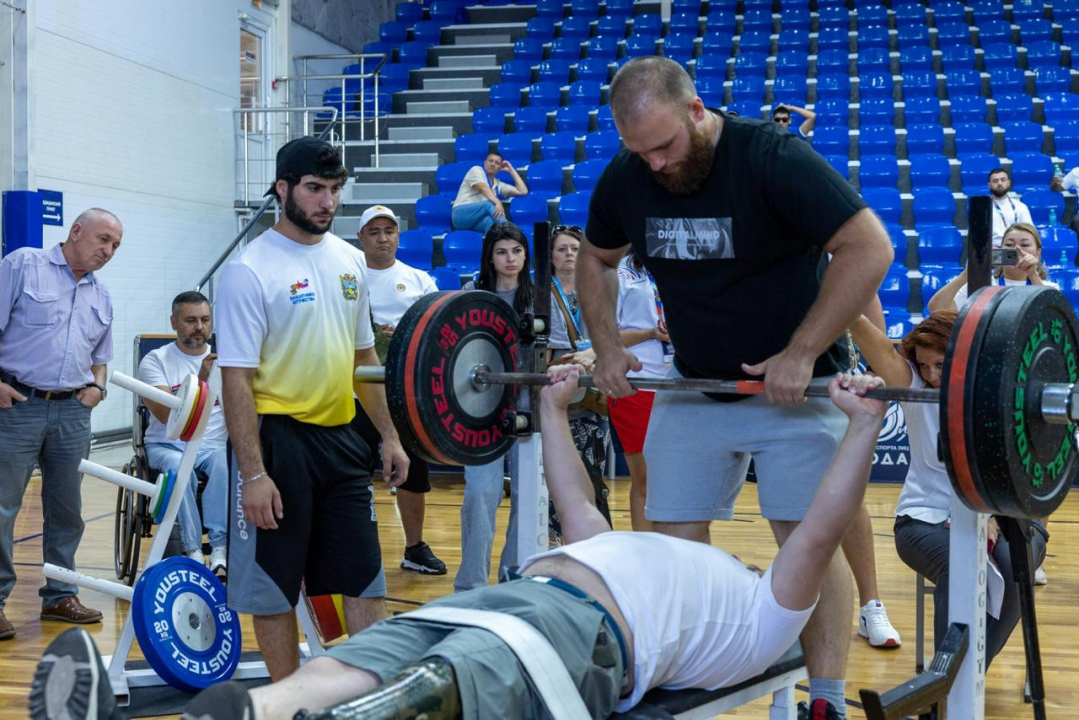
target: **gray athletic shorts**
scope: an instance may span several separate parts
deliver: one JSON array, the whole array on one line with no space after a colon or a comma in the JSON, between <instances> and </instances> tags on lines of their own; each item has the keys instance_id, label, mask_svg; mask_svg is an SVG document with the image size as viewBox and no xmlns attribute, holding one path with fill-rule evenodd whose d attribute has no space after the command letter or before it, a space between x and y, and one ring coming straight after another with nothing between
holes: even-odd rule
<instances>
[{"instance_id":1,"label":"gray athletic shorts","mask_svg":"<svg viewBox=\"0 0 1079 720\"><path fill-rule=\"evenodd\" d=\"M343 663L371 672L387 683L409 666L432 657L445 658L453 667L461 699L463 720L502 718L549 718L538 694L533 689L513 651L491 632L479 628L450 626L409 619L408 613L378 622L342 644L328 650L329 656ZM504 612L525 620L539 630L563 660L592 717L607 718L615 708L622 684L623 670L619 646L603 614L585 600L555 587L526 578L448 596L429 603L428 607L455 607Z\"/></svg>"},{"instance_id":2,"label":"gray athletic shorts","mask_svg":"<svg viewBox=\"0 0 1079 720\"><path fill-rule=\"evenodd\" d=\"M645 515L650 521L691 522L733 518L734 503L743 485L750 460L754 459L762 516L772 520L801 521L847 427L847 417L827 399L812 399L798 406L771 406L761 395L734 402L717 402L697 392L657 392L643 451L649 469ZM682 377L673 367L668 376Z\"/></svg>"}]
</instances>

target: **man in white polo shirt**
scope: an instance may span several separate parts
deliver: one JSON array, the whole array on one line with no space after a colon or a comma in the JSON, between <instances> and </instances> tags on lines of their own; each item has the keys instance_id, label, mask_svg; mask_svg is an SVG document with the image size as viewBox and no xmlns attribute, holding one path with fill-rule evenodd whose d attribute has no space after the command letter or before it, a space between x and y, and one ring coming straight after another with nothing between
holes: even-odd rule
<instances>
[{"instance_id":1,"label":"man in white polo shirt","mask_svg":"<svg viewBox=\"0 0 1079 720\"><path fill-rule=\"evenodd\" d=\"M404 312L422 296L438 290L430 275L395 259L399 243L399 226L395 214L387 207L377 205L369 208L362 215L357 236L366 258L371 309L374 321L387 337L391 337ZM430 489L427 461L406 451L410 461L408 479L397 490L396 498L405 535L406 545L401 567L422 573L440 575L447 573L446 564L435 556L422 537L425 512L425 495ZM364 439L374 448L378 447L380 437L377 429L361 407L353 422Z\"/></svg>"},{"instance_id":2,"label":"man in white polo shirt","mask_svg":"<svg viewBox=\"0 0 1079 720\"><path fill-rule=\"evenodd\" d=\"M203 519L199 514L196 502L196 478L191 477L187 495L183 499L178 518L182 551L187 556L203 564L202 541L203 524L208 529L211 549L210 565L213 572L223 575L226 571L228 486L227 437L222 409L218 398L205 431L194 466L208 476L203 495ZM212 330L211 308L208 299L196 290L178 294L172 303L170 322L177 335L176 341L148 353L140 363L138 373L140 380L173 394L188 376L194 374L202 381L208 382L216 355L208 343ZM186 443L168 439L166 429L170 409L145 398L144 401L151 414L145 437L148 462L155 471L164 472L178 468Z\"/></svg>"}]
</instances>

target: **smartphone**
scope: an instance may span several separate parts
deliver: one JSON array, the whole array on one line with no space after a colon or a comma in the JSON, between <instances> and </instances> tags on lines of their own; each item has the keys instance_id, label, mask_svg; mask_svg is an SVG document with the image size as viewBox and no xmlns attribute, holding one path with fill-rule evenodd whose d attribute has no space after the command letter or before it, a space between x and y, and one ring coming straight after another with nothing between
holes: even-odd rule
<instances>
[{"instance_id":1,"label":"smartphone","mask_svg":"<svg viewBox=\"0 0 1079 720\"><path fill-rule=\"evenodd\" d=\"M992 266L997 267L1016 266L1018 262L1018 249L1014 247L1001 247L999 248L993 248L992 255Z\"/></svg>"}]
</instances>

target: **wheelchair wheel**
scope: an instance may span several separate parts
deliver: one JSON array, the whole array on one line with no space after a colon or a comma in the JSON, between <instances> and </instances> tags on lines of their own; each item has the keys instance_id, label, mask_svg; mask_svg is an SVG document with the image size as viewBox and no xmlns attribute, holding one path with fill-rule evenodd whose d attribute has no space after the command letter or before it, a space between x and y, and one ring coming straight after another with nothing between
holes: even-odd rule
<instances>
[{"instance_id":1,"label":"wheelchair wheel","mask_svg":"<svg viewBox=\"0 0 1079 720\"><path fill-rule=\"evenodd\" d=\"M118 488L116 512L114 523L114 565L117 578L129 586L133 585L138 571L139 553L143 534L142 521L139 510L141 496L124 488ZM130 473L136 460L122 468L124 473ZM138 472L132 475L139 476Z\"/></svg>"}]
</instances>

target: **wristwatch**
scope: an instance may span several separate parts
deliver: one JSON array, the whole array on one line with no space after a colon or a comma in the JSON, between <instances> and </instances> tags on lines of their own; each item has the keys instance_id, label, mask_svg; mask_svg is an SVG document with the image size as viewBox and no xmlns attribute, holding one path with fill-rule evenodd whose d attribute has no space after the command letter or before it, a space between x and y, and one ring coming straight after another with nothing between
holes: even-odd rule
<instances>
[{"instance_id":1,"label":"wristwatch","mask_svg":"<svg viewBox=\"0 0 1079 720\"><path fill-rule=\"evenodd\" d=\"M101 392L102 400L104 400L107 396L107 388L99 384L95 383L90 383L84 387L93 387L97 389Z\"/></svg>"}]
</instances>

